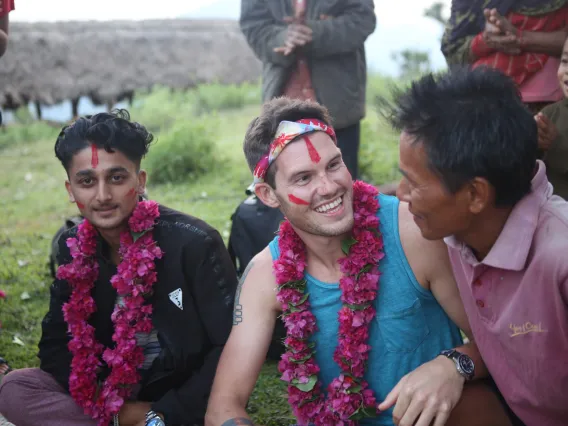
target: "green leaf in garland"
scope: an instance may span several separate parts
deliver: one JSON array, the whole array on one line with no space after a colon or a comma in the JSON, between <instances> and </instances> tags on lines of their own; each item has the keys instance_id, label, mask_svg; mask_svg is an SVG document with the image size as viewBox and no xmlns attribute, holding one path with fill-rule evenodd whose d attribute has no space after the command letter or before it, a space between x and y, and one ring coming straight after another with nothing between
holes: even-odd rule
<instances>
[{"instance_id":1,"label":"green leaf in garland","mask_svg":"<svg viewBox=\"0 0 568 426\"><path fill-rule=\"evenodd\" d=\"M305 293L301 299L296 303L290 303L290 305L296 307L302 305L304 303L305 303L309 296L309 293Z\"/></svg>"},{"instance_id":2,"label":"green leaf in garland","mask_svg":"<svg viewBox=\"0 0 568 426\"><path fill-rule=\"evenodd\" d=\"M149 231L147 230L145 230L141 232L131 232L132 238L133 238L133 242L135 242L147 232Z\"/></svg>"},{"instance_id":3,"label":"green leaf in garland","mask_svg":"<svg viewBox=\"0 0 568 426\"><path fill-rule=\"evenodd\" d=\"M348 394L357 393L361 392L362 388L362 386L358 385L356 385L350 388L346 391Z\"/></svg>"},{"instance_id":4,"label":"green leaf in garland","mask_svg":"<svg viewBox=\"0 0 568 426\"><path fill-rule=\"evenodd\" d=\"M302 364L309 359L315 354L315 351L314 351L309 354L299 359L297 359L290 357L289 360L294 363L298 364Z\"/></svg>"},{"instance_id":5,"label":"green leaf in garland","mask_svg":"<svg viewBox=\"0 0 568 426\"><path fill-rule=\"evenodd\" d=\"M364 267L357 273L356 277L357 281L362 274L367 272L371 270L373 266L372 264L368 264Z\"/></svg>"},{"instance_id":6,"label":"green leaf in garland","mask_svg":"<svg viewBox=\"0 0 568 426\"><path fill-rule=\"evenodd\" d=\"M315 386L317 382L317 375L311 375L307 383L299 383L297 379L295 379L290 383L294 386L303 392L307 392L312 391Z\"/></svg>"},{"instance_id":7,"label":"green leaf in garland","mask_svg":"<svg viewBox=\"0 0 568 426\"><path fill-rule=\"evenodd\" d=\"M359 242L352 237L349 237L351 238L342 241L341 244L342 250L345 255L349 255L350 247Z\"/></svg>"},{"instance_id":8,"label":"green leaf in garland","mask_svg":"<svg viewBox=\"0 0 568 426\"><path fill-rule=\"evenodd\" d=\"M365 304L345 304L349 309L357 311L358 310L363 310L367 308L372 305L369 303Z\"/></svg>"},{"instance_id":9,"label":"green leaf in garland","mask_svg":"<svg viewBox=\"0 0 568 426\"><path fill-rule=\"evenodd\" d=\"M301 407L306 404L317 400L319 396L315 395L311 397L311 398L303 400L298 404L298 407ZM287 397L287 394L286 395Z\"/></svg>"},{"instance_id":10,"label":"green leaf in garland","mask_svg":"<svg viewBox=\"0 0 568 426\"><path fill-rule=\"evenodd\" d=\"M307 283L305 279L301 279L303 280L291 281L287 282L279 286L283 289L286 288L295 289L303 291Z\"/></svg>"},{"instance_id":11,"label":"green leaf in garland","mask_svg":"<svg viewBox=\"0 0 568 426\"><path fill-rule=\"evenodd\" d=\"M377 417L377 412L376 407L369 406L365 406L361 405L349 418L349 420L353 420L355 421L360 420L366 418L370 418Z\"/></svg>"}]
</instances>

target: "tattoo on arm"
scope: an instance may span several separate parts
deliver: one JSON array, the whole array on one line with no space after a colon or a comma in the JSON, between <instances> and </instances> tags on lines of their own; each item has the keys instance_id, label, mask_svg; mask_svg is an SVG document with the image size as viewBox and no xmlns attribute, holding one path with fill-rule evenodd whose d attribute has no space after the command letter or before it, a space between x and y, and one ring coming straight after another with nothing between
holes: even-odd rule
<instances>
[{"instance_id":1,"label":"tattoo on arm","mask_svg":"<svg viewBox=\"0 0 568 426\"><path fill-rule=\"evenodd\" d=\"M236 326L242 322L242 306L240 303L240 298L242 287L247 276L249 272L253 265L253 261L251 260L245 269L245 270L240 278L237 288L236 293L234 305L233 320L233 325ZM242 423L245 424L247 423Z\"/></svg>"},{"instance_id":2,"label":"tattoo on arm","mask_svg":"<svg viewBox=\"0 0 568 426\"><path fill-rule=\"evenodd\" d=\"M228 420L221 425L222 426L254 426L253 422L251 420L244 418L240 417L242 418L235 418Z\"/></svg>"}]
</instances>

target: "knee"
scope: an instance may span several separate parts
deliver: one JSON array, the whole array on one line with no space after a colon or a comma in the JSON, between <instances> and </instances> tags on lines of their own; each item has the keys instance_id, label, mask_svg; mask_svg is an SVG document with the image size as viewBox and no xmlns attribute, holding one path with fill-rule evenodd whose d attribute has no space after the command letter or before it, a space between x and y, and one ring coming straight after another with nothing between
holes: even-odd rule
<instances>
[{"instance_id":1,"label":"knee","mask_svg":"<svg viewBox=\"0 0 568 426\"><path fill-rule=\"evenodd\" d=\"M9 408L15 408L17 401L21 401L24 394L24 390L30 386L30 384L34 377L37 369L28 368L30 369L26 369L14 370L4 376L0 385L0 413L7 413Z\"/></svg>"}]
</instances>

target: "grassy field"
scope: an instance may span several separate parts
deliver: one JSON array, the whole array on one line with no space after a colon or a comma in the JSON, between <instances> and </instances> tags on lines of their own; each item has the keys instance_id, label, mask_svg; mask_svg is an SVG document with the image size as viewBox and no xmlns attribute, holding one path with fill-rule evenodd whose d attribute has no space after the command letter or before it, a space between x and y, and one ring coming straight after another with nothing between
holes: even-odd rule
<instances>
[{"instance_id":1,"label":"grassy field","mask_svg":"<svg viewBox=\"0 0 568 426\"><path fill-rule=\"evenodd\" d=\"M148 126L156 135L156 141L146 161L149 171L149 196L159 202L203 219L219 230L226 240L229 234L231 214L244 197L244 189L252 180L242 153L241 143L247 124L260 109L258 85L231 87L209 85L187 93L175 93L162 89L140 96L131 110L133 118ZM37 346L41 330L41 321L47 309L51 279L49 274L48 261L51 239L66 217L76 213L75 206L69 203L64 187L65 173L53 154L53 145L60 129L44 123L32 123L24 116L20 122L0 131L0 288L7 293L6 300L0 300L0 355L6 358L14 368L38 365ZM361 165L365 179L377 185L397 178L397 137L379 118L373 106L373 99L378 94L386 93L386 81L378 76L369 81L369 107L362 131ZM266 363L249 404L249 412L258 423L268 426L294 423L286 402L285 390L273 363ZM166 159L173 164L180 158L188 158L176 173L175 182L152 182L152 170L159 171ZM200 171L198 165L187 167L196 158L208 166ZM193 142L204 136L201 146Z\"/></svg>"}]
</instances>

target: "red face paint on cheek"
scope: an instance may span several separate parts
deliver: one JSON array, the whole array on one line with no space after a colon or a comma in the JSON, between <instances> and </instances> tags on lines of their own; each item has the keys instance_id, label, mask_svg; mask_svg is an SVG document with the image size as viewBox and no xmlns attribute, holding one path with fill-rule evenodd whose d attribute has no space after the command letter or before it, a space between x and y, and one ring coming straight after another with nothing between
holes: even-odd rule
<instances>
[{"instance_id":1,"label":"red face paint on cheek","mask_svg":"<svg viewBox=\"0 0 568 426\"><path fill-rule=\"evenodd\" d=\"M129 196L133 197L134 196L136 195L136 192L134 188L131 188L126 195Z\"/></svg>"},{"instance_id":2,"label":"red face paint on cheek","mask_svg":"<svg viewBox=\"0 0 568 426\"><path fill-rule=\"evenodd\" d=\"M321 159L320 155L319 154L307 136L304 137L304 138L308 151L310 158L313 163L318 163Z\"/></svg>"},{"instance_id":3,"label":"red face paint on cheek","mask_svg":"<svg viewBox=\"0 0 568 426\"><path fill-rule=\"evenodd\" d=\"M295 195L289 194L288 197L291 202L300 205L309 205L309 202L294 196Z\"/></svg>"},{"instance_id":4,"label":"red face paint on cheek","mask_svg":"<svg viewBox=\"0 0 568 426\"><path fill-rule=\"evenodd\" d=\"M85 205L79 202L76 202L77 205L79 209L84 209L85 207Z\"/></svg>"},{"instance_id":5,"label":"red face paint on cheek","mask_svg":"<svg viewBox=\"0 0 568 426\"><path fill-rule=\"evenodd\" d=\"M91 162L92 167L95 168L97 167L99 161L98 158L98 153L97 148L95 144L91 144L92 157Z\"/></svg>"}]
</instances>

